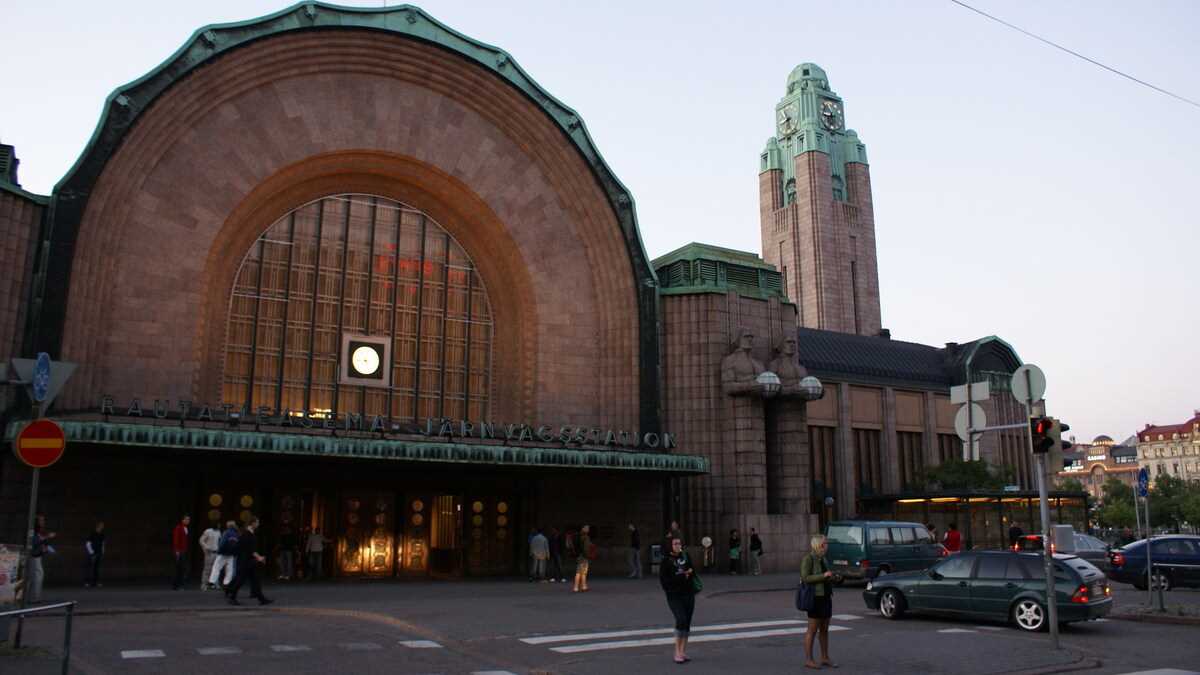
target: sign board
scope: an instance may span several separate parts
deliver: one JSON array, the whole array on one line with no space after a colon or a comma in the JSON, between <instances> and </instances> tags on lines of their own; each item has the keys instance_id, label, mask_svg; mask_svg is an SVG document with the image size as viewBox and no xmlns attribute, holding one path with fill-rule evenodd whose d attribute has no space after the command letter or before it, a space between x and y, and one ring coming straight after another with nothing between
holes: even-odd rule
<instances>
[{"instance_id":1,"label":"sign board","mask_svg":"<svg viewBox=\"0 0 1200 675\"><path fill-rule=\"evenodd\" d=\"M970 383L969 399L973 401L982 401L987 400L990 396L990 385L988 380ZM968 402L968 385L964 384L951 387L951 404L962 404Z\"/></svg>"},{"instance_id":2,"label":"sign board","mask_svg":"<svg viewBox=\"0 0 1200 675\"><path fill-rule=\"evenodd\" d=\"M37 355L31 385L33 400L38 403L42 402L46 399L51 379L51 361L49 356L46 352L41 352Z\"/></svg>"},{"instance_id":3,"label":"sign board","mask_svg":"<svg viewBox=\"0 0 1200 675\"><path fill-rule=\"evenodd\" d=\"M1040 400L1044 397L1046 386L1046 379L1042 370L1034 364L1026 364L1017 369L1013 374L1011 380L1011 389L1013 396L1024 404Z\"/></svg>"},{"instance_id":4,"label":"sign board","mask_svg":"<svg viewBox=\"0 0 1200 675\"><path fill-rule=\"evenodd\" d=\"M1137 488L1138 496L1142 497L1146 497L1148 493L1149 473L1147 467L1143 467L1139 470L1138 477L1138 483Z\"/></svg>"},{"instance_id":5,"label":"sign board","mask_svg":"<svg viewBox=\"0 0 1200 675\"><path fill-rule=\"evenodd\" d=\"M35 378L35 372L38 367L38 360L33 359L13 358L10 362L20 381L28 387L31 398L45 407L49 406L76 369L76 363L60 361L49 361L48 374L46 385L45 396L40 400L36 400L33 389Z\"/></svg>"},{"instance_id":6,"label":"sign board","mask_svg":"<svg viewBox=\"0 0 1200 675\"><path fill-rule=\"evenodd\" d=\"M15 603L16 584L21 556L19 548L0 545L0 610L6 609L6 606Z\"/></svg>"},{"instance_id":7,"label":"sign board","mask_svg":"<svg viewBox=\"0 0 1200 675\"><path fill-rule=\"evenodd\" d=\"M971 425L973 429L981 429L987 426L986 416L983 408L978 404L972 403L969 408L965 405L960 408L957 413L955 419L955 428L958 435L964 442L969 442L968 426Z\"/></svg>"},{"instance_id":8,"label":"sign board","mask_svg":"<svg viewBox=\"0 0 1200 675\"><path fill-rule=\"evenodd\" d=\"M1003 489L1004 492L1020 492L1020 485L1005 485Z\"/></svg>"},{"instance_id":9,"label":"sign board","mask_svg":"<svg viewBox=\"0 0 1200 675\"><path fill-rule=\"evenodd\" d=\"M14 440L14 452L21 461L33 468L44 468L56 463L62 456L66 447L65 435L62 428L56 423L47 419L35 420L24 427Z\"/></svg>"}]
</instances>

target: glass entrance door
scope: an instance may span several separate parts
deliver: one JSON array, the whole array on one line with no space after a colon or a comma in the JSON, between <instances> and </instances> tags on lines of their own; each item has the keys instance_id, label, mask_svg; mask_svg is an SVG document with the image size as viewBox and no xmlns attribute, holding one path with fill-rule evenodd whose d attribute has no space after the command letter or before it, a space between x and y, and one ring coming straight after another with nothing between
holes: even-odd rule
<instances>
[{"instance_id":1,"label":"glass entrance door","mask_svg":"<svg viewBox=\"0 0 1200 675\"><path fill-rule=\"evenodd\" d=\"M391 575L393 571L394 496L387 493L362 492L358 493L342 493L341 504L340 531L337 535L337 562L339 575L345 576L381 577Z\"/></svg>"}]
</instances>

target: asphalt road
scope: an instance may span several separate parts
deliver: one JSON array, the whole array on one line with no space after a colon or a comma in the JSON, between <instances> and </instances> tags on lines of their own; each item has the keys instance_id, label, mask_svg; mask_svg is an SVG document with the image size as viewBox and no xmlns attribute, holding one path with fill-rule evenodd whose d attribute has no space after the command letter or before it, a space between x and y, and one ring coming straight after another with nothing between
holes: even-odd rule
<instances>
[{"instance_id":1,"label":"asphalt road","mask_svg":"<svg viewBox=\"0 0 1200 675\"><path fill-rule=\"evenodd\" d=\"M532 584L516 581L326 584L268 588L278 602L266 608L224 606L218 593L137 588L55 593L82 599L73 637L73 673L323 673L334 672L450 674L551 673L590 675L625 673L794 673L801 669L804 617L793 610L791 591L788 577L734 578L711 576L698 600L689 663L680 667L671 662L670 615L655 580L596 579L589 594L571 594L566 584ZM1167 625L1112 620L1071 625L1063 635L1064 650L1052 651L1047 635L1027 635L1004 625L912 617L890 622L865 609L859 589L845 588L836 593L831 652L840 672L913 674L1030 672L1067 667L1100 674L1118 674L1164 668L1200 671L1199 626ZM28 622L27 642L53 649L61 642L61 620L47 618ZM52 657L0 657L0 672L56 672ZM1200 600L1200 591L1174 591L1171 595ZM1126 591L1118 586L1118 607Z\"/></svg>"}]
</instances>

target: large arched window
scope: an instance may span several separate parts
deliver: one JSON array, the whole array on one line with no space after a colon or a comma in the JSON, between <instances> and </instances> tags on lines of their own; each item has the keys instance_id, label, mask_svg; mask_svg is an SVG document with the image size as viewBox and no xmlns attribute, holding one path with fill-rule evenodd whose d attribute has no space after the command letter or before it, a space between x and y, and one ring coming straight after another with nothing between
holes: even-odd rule
<instances>
[{"instance_id":1,"label":"large arched window","mask_svg":"<svg viewBox=\"0 0 1200 675\"><path fill-rule=\"evenodd\" d=\"M453 238L426 214L400 202L370 195L342 194L316 200L292 211L268 228L246 253L236 278L229 309L223 383L223 401L252 411L262 407L319 417L332 412L387 416L399 422L425 418L486 419L489 413L492 319L487 293L470 258ZM339 353L346 334L391 337L391 371L387 386L374 387L339 384Z\"/></svg>"}]
</instances>

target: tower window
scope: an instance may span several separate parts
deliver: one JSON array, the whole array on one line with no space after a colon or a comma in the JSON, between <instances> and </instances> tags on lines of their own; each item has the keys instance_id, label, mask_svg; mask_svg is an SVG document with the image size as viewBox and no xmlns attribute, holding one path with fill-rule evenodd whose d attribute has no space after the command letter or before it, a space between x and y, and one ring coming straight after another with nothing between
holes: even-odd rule
<instances>
[{"instance_id":1,"label":"tower window","mask_svg":"<svg viewBox=\"0 0 1200 675\"><path fill-rule=\"evenodd\" d=\"M810 70L808 69L804 69L803 71L803 75L805 76L809 76L810 74Z\"/></svg>"}]
</instances>

